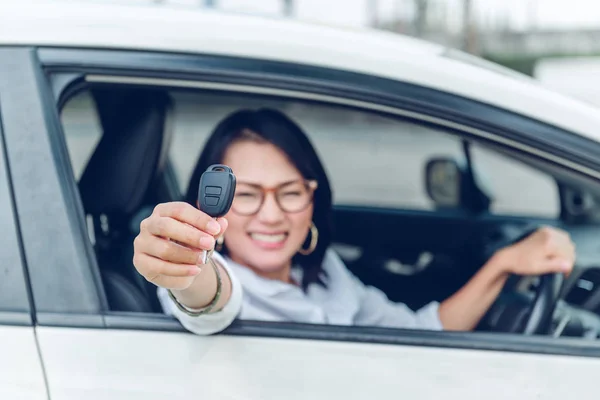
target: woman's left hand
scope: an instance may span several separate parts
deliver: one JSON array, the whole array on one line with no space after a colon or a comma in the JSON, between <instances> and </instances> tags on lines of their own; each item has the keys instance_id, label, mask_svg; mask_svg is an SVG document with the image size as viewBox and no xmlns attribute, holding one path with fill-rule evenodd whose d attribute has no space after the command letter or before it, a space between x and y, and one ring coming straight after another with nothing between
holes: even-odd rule
<instances>
[{"instance_id":1,"label":"woman's left hand","mask_svg":"<svg viewBox=\"0 0 600 400\"><path fill-rule=\"evenodd\" d=\"M439 314L445 330L473 330L497 297L510 274L523 275L542 275L550 273L558 273L569 274L573 268L575 261L575 246L566 232L552 227L543 227L516 243L497 251L466 285L440 305Z\"/></svg>"},{"instance_id":2,"label":"woman's left hand","mask_svg":"<svg viewBox=\"0 0 600 400\"><path fill-rule=\"evenodd\" d=\"M560 273L569 274L573 268L575 261L575 246L567 232L551 227L542 227L524 239L512 245L498 251L493 257L498 265L502 268L503 272L520 275L541 275L549 273Z\"/></svg>"}]
</instances>

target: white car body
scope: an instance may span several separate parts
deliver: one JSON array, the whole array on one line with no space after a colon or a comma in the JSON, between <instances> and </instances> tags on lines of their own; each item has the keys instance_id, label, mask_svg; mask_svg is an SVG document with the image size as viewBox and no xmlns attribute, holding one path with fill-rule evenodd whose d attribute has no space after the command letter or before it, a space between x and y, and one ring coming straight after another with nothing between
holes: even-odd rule
<instances>
[{"instance_id":1,"label":"white car body","mask_svg":"<svg viewBox=\"0 0 600 400\"><path fill-rule=\"evenodd\" d=\"M0 364L0 397L14 399L47 399L48 395L43 368L43 364L38 349L37 340L34 330L26 327L0 326L0 350L4 356L3 360Z\"/></svg>"},{"instance_id":2,"label":"white car body","mask_svg":"<svg viewBox=\"0 0 600 400\"><path fill-rule=\"evenodd\" d=\"M596 376L600 368L600 358L579 356L494 350L493 345L486 350L414 344L362 343L236 335L195 336L190 333L128 329L103 329L48 326L43 323L28 327L0 326L0 399L91 399L195 399L362 399L441 398L480 399L579 399L596 397ZM55 2L38 3L15 1L0 4L0 46L28 46L146 50L158 52L219 55L302 64L370 75L431 88L493 105L595 140L600 141L600 110L547 90L530 79L435 45L382 32L337 29L289 21L156 6L147 7Z\"/></svg>"}]
</instances>

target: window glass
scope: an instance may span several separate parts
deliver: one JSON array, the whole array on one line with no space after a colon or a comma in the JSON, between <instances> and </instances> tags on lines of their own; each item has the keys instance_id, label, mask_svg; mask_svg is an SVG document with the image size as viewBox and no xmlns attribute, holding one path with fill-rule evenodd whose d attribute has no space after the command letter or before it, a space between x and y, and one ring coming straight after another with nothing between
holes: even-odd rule
<instances>
[{"instance_id":1,"label":"window glass","mask_svg":"<svg viewBox=\"0 0 600 400\"><path fill-rule=\"evenodd\" d=\"M476 144L471 146L472 163L479 176L491 190L494 198L491 209L491 213L503 215L522 215L557 218L560 211L560 200L557 183L552 177L529 166L517 160L513 159L480 145Z\"/></svg>"}]
</instances>

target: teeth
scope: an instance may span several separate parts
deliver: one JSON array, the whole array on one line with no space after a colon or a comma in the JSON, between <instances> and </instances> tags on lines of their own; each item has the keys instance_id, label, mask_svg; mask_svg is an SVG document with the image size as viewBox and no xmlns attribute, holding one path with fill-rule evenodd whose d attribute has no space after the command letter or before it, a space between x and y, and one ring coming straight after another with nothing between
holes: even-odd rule
<instances>
[{"instance_id":1,"label":"teeth","mask_svg":"<svg viewBox=\"0 0 600 400\"><path fill-rule=\"evenodd\" d=\"M267 234L253 233L250 235L252 239L260 241L272 243L276 243L280 242L284 240L286 236L285 234L274 234L276 235Z\"/></svg>"}]
</instances>

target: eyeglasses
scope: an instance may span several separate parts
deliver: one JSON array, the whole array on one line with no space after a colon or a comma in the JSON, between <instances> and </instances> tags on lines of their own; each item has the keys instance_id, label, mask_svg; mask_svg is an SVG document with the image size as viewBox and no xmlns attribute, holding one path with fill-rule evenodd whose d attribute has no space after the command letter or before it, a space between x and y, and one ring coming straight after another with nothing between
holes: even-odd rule
<instances>
[{"instance_id":1,"label":"eyeglasses","mask_svg":"<svg viewBox=\"0 0 600 400\"><path fill-rule=\"evenodd\" d=\"M282 211L289 213L299 212L305 209L312 203L314 192L317 188L317 181L313 180L298 180L284 183L273 188L265 188L259 185L237 181L236 186L236 190L231 210L237 214L247 216L257 214L261 208L268 193L274 193L276 202Z\"/></svg>"}]
</instances>

